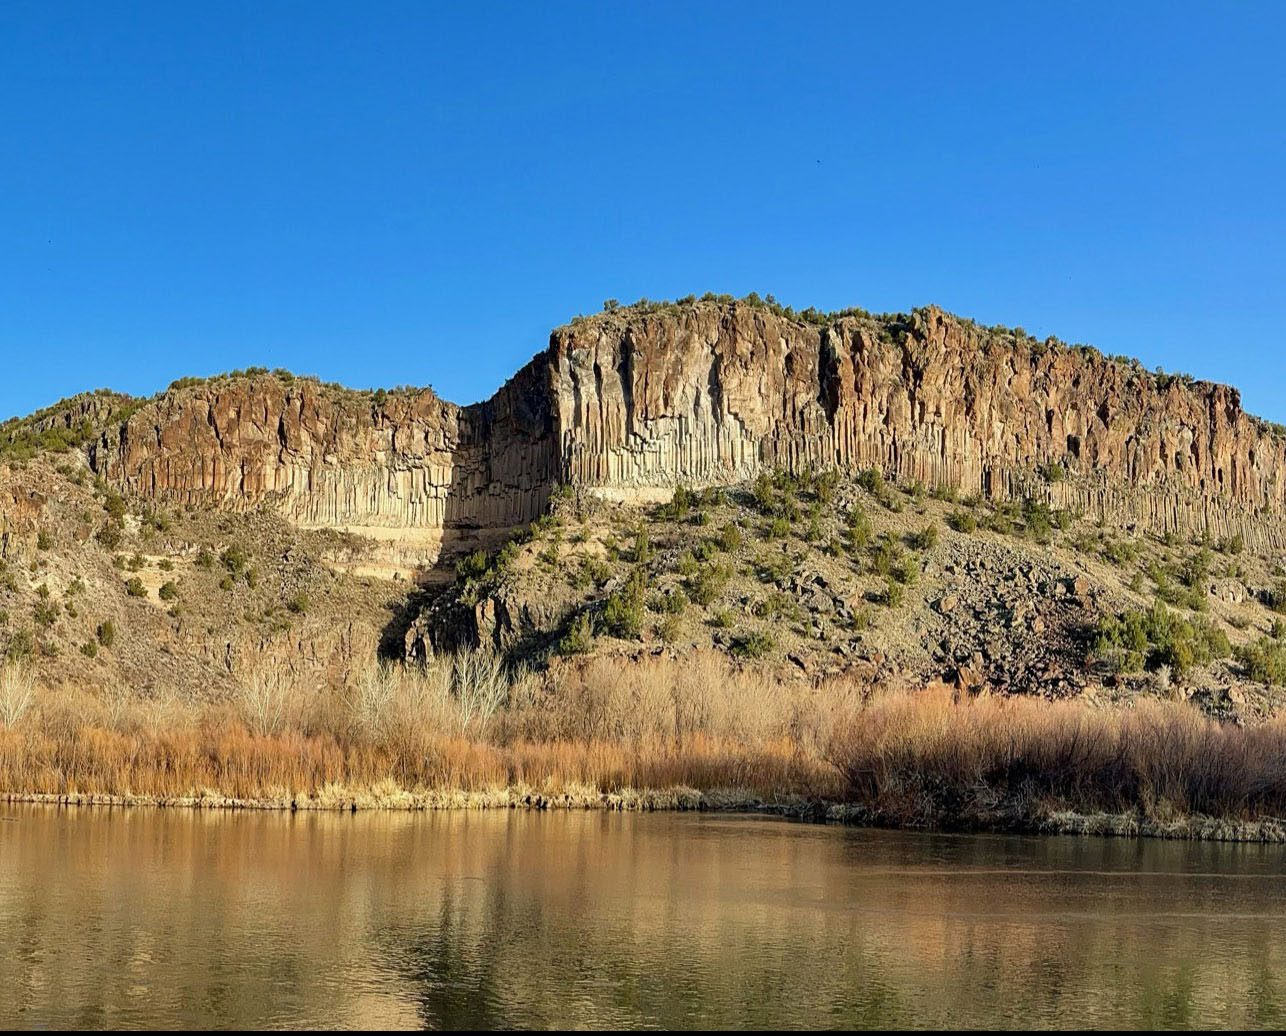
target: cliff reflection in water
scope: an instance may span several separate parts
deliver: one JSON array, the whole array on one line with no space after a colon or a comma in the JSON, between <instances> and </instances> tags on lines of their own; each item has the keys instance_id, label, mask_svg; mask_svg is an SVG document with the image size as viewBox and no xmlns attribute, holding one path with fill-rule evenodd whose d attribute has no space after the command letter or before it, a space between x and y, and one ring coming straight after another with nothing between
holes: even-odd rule
<instances>
[{"instance_id":1,"label":"cliff reflection in water","mask_svg":"<svg viewBox=\"0 0 1286 1036\"><path fill-rule=\"evenodd\" d=\"M1281 924L1286 915L1285 852L1271 848L1093 840L931 836L840 829L736 817L505 813L321 815L5 808L0 825L0 1026L596 1026L1167 1025L1276 1026L1286 1021Z\"/></svg>"}]
</instances>

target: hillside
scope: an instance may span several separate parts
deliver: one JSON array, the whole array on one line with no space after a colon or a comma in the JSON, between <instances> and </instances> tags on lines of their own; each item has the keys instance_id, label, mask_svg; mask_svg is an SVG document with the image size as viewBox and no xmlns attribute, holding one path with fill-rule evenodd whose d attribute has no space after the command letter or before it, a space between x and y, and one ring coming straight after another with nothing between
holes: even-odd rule
<instances>
[{"instance_id":1,"label":"hillside","mask_svg":"<svg viewBox=\"0 0 1286 1036\"><path fill-rule=\"evenodd\" d=\"M296 677L336 687L375 657L416 659L481 645L538 668L592 654L719 652L740 663L810 680L841 672L910 685L943 678L960 686L1110 700L1138 693L1191 697L1216 714L1266 715L1276 707L1280 589L1284 442L1277 429L1241 412L1235 391L1004 328L987 329L932 308L905 315L795 313L770 301L710 298L608 309L553 331L549 346L487 402L461 408L422 388L362 392L267 370L181 382L148 401L94 392L0 427L0 643L9 657L34 659L47 682L96 694L112 687L210 700L233 695L252 664L275 658Z\"/></svg>"}]
</instances>

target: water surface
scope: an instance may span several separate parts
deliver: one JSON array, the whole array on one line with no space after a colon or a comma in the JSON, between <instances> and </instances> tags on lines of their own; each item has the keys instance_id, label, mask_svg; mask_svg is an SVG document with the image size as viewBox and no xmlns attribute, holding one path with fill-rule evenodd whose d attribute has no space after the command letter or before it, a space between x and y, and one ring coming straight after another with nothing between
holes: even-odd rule
<instances>
[{"instance_id":1,"label":"water surface","mask_svg":"<svg viewBox=\"0 0 1286 1036\"><path fill-rule=\"evenodd\" d=\"M902 834L730 816L501 813L310 815L0 806L0 1027L486 1027L1281 1026L1286 1020L1286 852L1278 848L1088 839Z\"/></svg>"}]
</instances>

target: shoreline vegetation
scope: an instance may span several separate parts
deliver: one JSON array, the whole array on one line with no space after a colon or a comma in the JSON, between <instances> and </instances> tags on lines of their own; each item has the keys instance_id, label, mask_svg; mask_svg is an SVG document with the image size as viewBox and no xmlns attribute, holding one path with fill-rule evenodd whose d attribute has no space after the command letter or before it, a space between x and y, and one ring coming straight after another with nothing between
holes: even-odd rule
<instances>
[{"instance_id":1,"label":"shoreline vegetation","mask_svg":"<svg viewBox=\"0 0 1286 1036\"><path fill-rule=\"evenodd\" d=\"M368 665L332 689L268 663L242 677L238 700L206 703L43 690L28 671L11 665L0 671L0 800L82 805L327 810L507 809L710 810L767 813L813 820L930 830L1063 833L1274 842L1286 839L1286 720L1243 726L1216 721L1185 702L1140 698L1125 706L964 693L940 685L908 690L837 678L808 683L737 665L712 652L687 656L599 657L537 673L510 669L498 656L476 652L432 660L422 667Z\"/></svg>"}]
</instances>

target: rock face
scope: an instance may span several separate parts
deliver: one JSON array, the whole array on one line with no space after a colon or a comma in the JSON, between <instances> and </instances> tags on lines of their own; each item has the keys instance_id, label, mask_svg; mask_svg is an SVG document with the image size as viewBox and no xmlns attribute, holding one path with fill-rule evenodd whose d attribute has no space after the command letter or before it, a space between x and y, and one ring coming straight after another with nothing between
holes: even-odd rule
<instances>
[{"instance_id":1,"label":"rock face","mask_svg":"<svg viewBox=\"0 0 1286 1036\"><path fill-rule=\"evenodd\" d=\"M880 468L887 474L997 499L1037 494L1124 526L1228 535L1239 532L1261 547L1283 545L1282 507L1286 499L1286 437L1241 410L1238 393L1227 386L1158 377L1135 365L1056 343L994 333L930 307L898 320L846 316L822 327L788 320L760 307L699 304L652 314L604 315L554 332L549 361L555 369L564 477L572 482L612 488L737 481L766 468ZM1059 464L1069 477L1052 483L1037 475L1038 467Z\"/></svg>"},{"instance_id":2,"label":"rock face","mask_svg":"<svg viewBox=\"0 0 1286 1036\"><path fill-rule=\"evenodd\" d=\"M486 403L461 408L425 392L373 396L270 375L222 380L170 391L109 430L89 451L93 469L117 485L160 499L243 508L269 502L298 524L416 530L448 540L464 531L508 529L536 518L559 481L622 495L746 479L767 468L881 468L888 475L1000 499L1036 494L1129 528L1244 536L1255 547L1286 547L1286 438L1241 410L1237 392L1226 386L1161 377L1095 352L984 329L931 307L897 319L849 315L824 324L804 323L746 303L700 302L606 313L557 329L548 347ZM1068 476L1052 482L1037 472L1057 464Z\"/></svg>"},{"instance_id":3,"label":"rock face","mask_svg":"<svg viewBox=\"0 0 1286 1036\"><path fill-rule=\"evenodd\" d=\"M449 539L479 530L502 530L528 523L540 514L557 479L557 457L544 366L531 363L486 403L463 407L442 401L431 390L377 394L354 392L301 379L285 380L270 374L213 381L169 392L102 436L90 449L91 466L111 483L162 501L243 509L269 502L298 525L416 530Z\"/></svg>"}]
</instances>

